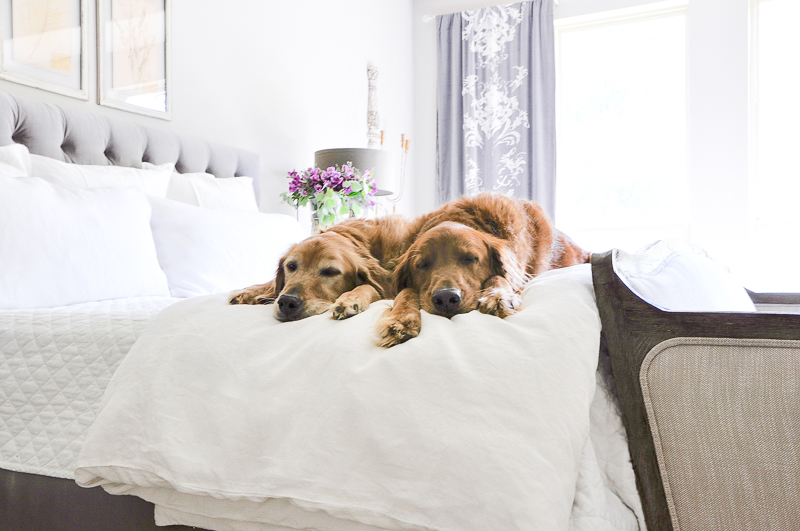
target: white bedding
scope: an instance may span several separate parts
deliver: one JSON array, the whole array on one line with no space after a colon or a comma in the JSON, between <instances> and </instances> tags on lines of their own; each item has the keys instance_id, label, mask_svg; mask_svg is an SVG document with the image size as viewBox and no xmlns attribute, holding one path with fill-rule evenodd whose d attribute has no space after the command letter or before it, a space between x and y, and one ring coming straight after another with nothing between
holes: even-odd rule
<instances>
[{"instance_id":1,"label":"white bedding","mask_svg":"<svg viewBox=\"0 0 800 531\"><path fill-rule=\"evenodd\" d=\"M198 297L169 307L155 318L114 375L78 459L75 477L81 486L101 486L114 494L136 494L155 503L157 524L181 523L222 530L305 529L563 530L636 529L641 512L619 420L602 388L596 393L595 379L600 326L588 265L542 274L525 289L522 312L503 320L475 312L448 319L424 314L421 336L388 351L375 346L372 327L388 302L375 303L366 313L338 323L325 314L293 323L276 323L268 306L226 306L224 296Z\"/></svg>"},{"instance_id":2,"label":"white bedding","mask_svg":"<svg viewBox=\"0 0 800 531\"><path fill-rule=\"evenodd\" d=\"M0 468L57 477L73 478L75 463L87 430L95 418L104 390L117 366L154 315L179 299L156 297L111 300L38 310L0 310Z\"/></svg>"}]
</instances>

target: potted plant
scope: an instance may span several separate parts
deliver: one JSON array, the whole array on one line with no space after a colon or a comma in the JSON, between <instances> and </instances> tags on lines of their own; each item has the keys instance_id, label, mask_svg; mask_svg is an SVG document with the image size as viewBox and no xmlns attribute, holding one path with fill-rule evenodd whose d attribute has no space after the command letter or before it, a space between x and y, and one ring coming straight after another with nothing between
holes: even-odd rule
<instances>
[{"instance_id":1,"label":"potted plant","mask_svg":"<svg viewBox=\"0 0 800 531\"><path fill-rule=\"evenodd\" d=\"M296 208L310 204L312 211L312 224L315 231L329 227L349 217L362 215L366 207L374 205L373 197L377 189L370 170L362 171L354 167L349 162L340 166L333 166L326 169L312 168L299 172L295 171L288 172L289 184L289 191L281 194L283 200Z\"/></svg>"}]
</instances>

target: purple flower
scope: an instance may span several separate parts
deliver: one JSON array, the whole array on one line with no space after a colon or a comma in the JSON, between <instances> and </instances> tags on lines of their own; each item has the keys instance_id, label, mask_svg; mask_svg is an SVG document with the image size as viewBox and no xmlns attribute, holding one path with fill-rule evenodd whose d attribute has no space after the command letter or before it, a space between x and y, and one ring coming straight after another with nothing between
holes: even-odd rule
<instances>
[{"instance_id":1,"label":"purple flower","mask_svg":"<svg viewBox=\"0 0 800 531\"><path fill-rule=\"evenodd\" d=\"M325 169L308 167L310 168L299 172L295 170L286 173L289 180L289 194L282 194L285 201L296 206L302 200L307 198L315 208L314 196L329 189L339 195L342 200L346 198L346 204L359 205L363 207L375 206L375 202L370 200L376 192L375 181L370 170L361 172L350 163L338 167L332 166ZM362 188L359 192L354 192L350 185L354 182L361 184Z\"/></svg>"}]
</instances>

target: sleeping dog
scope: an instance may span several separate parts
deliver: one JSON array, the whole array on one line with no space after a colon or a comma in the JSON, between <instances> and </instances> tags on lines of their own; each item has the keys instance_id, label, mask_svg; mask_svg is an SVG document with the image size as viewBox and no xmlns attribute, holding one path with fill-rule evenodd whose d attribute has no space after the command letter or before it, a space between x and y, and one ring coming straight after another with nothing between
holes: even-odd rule
<instances>
[{"instance_id":1,"label":"sleeping dog","mask_svg":"<svg viewBox=\"0 0 800 531\"><path fill-rule=\"evenodd\" d=\"M395 296L387 267L408 248L413 238L409 231L409 222L399 216L389 216L373 220L354 219L343 222L293 245L280 260L274 280L248 288L231 296L230 304L274 304L274 316L280 321L295 321L331 310L334 318L343 319L364 311L374 301Z\"/></svg>"},{"instance_id":2,"label":"sleeping dog","mask_svg":"<svg viewBox=\"0 0 800 531\"><path fill-rule=\"evenodd\" d=\"M418 335L421 327L420 310L446 317L475 310L503 318L516 312L521 305L521 290L529 279L543 271L589 262L590 255L571 241L566 235L553 228L548 217L536 202L524 200L515 200L499 194L481 194L477 196L461 198L418 220L414 233L418 235L410 248L397 260L394 271L394 290L397 294L393 308L387 311L378 323L379 345L391 347Z\"/></svg>"}]
</instances>

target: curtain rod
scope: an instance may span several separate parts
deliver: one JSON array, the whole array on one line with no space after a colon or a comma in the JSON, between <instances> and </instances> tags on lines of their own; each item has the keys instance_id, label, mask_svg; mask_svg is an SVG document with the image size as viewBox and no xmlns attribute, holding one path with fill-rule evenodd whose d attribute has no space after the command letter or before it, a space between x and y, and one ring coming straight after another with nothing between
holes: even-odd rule
<instances>
[{"instance_id":1,"label":"curtain rod","mask_svg":"<svg viewBox=\"0 0 800 531\"><path fill-rule=\"evenodd\" d=\"M436 15L423 15L422 19L424 23L427 23L432 21L436 19ZM553 6L558 7L559 3L559 0L553 0L555 5Z\"/></svg>"}]
</instances>

